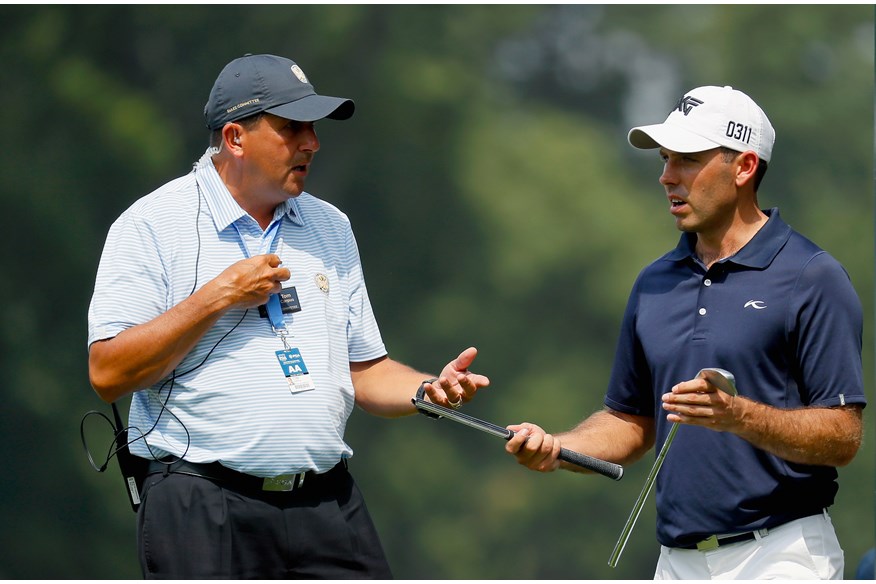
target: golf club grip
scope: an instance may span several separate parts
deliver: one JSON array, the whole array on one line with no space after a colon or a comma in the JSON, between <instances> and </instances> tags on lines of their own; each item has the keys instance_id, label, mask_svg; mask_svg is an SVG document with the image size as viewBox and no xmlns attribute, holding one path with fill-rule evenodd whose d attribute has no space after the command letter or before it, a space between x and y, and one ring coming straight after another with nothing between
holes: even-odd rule
<instances>
[{"instance_id":1,"label":"golf club grip","mask_svg":"<svg viewBox=\"0 0 876 584\"><path fill-rule=\"evenodd\" d=\"M562 448L558 457L559 459L593 471L614 480L620 480L623 475L623 466L563 448Z\"/></svg>"}]
</instances>

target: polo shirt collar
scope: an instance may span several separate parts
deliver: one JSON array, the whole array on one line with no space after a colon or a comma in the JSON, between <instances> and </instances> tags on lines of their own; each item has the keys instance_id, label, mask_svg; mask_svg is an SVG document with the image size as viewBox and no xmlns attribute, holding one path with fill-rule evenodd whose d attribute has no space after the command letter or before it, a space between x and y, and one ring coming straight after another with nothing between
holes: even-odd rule
<instances>
[{"instance_id":1,"label":"polo shirt collar","mask_svg":"<svg viewBox=\"0 0 876 584\"><path fill-rule=\"evenodd\" d=\"M744 247L732 256L720 262L730 262L751 268L762 269L769 265L788 240L791 234L791 227L781 219L779 211L777 207L763 211L769 218L767 222ZM697 239L696 233L683 233L676 248L664 257L669 261L680 261L690 258L696 259L695 247Z\"/></svg>"},{"instance_id":2,"label":"polo shirt collar","mask_svg":"<svg viewBox=\"0 0 876 584\"><path fill-rule=\"evenodd\" d=\"M196 179L212 216L216 229L220 232L247 215L247 214L234 199L216 170L212 160L213 148L208 148L204 154L195 165L195 171ZM274 221L286 214L292 222L300 226L304 225L296 198L292 197L276 207L274 214Z\"/></svg>"}]
</instances>

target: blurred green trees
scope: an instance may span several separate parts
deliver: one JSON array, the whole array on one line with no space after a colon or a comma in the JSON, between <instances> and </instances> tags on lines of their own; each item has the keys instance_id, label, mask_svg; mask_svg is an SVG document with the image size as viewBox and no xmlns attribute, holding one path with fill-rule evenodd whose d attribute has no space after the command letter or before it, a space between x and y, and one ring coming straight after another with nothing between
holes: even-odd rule
<instances>
[{"instance_id":1,"label":"blurred green trees","mask_svg":"<svg viewBox=\"0 0 876 584\"><path fill-rule=\"evenodd\" d=\"M873 7L864 6L497 6L0 6L5 35L0 40L0 100L6 145L0 164L5 225L0 333L6 402L0 417L5 477L0 484L0 578L138 578L134 523L114 461L104 476L91 471L80 445L78 423L86 409L107 410L88 387L84 324L98 259L109 223L135 199L188 169L207 145L202 112L212 81L225 63L244 53L270 52L297 60L321 93L354 98L358 110L351 121L319 124L322 145L307 190L345 209L354 224L375 311L392 356L431 371L468 345L481 349L476 368L494 381L466 410L501 424L526 420L561 431L600 407L626 295L640 267L675 245L678 236L666 211L656 155L628 147L625 134L632 125L660 122L683 90L705 84L734 85L759 101L777 129L776 150L760 195L762 207L780 206L784 219L828 250L846 266L865 307L865 380L873 397L873 105ZM503 452L501 442L458 426L417 417L388 422L355 412L347 437L356 452L352 464L399 579L651 578L655 554L653 501L646 508L617 570L607 568L608 557L647 472L647 461L631 467L621 483L566 473L542 475L525 471ZM869 433L858 459L840 471L840 493L832 514L846 552L847 576L874 538L874 450ZM91 429L94 457L102 461L110 434L99 426Z\"/></svg>"}]
</instances>

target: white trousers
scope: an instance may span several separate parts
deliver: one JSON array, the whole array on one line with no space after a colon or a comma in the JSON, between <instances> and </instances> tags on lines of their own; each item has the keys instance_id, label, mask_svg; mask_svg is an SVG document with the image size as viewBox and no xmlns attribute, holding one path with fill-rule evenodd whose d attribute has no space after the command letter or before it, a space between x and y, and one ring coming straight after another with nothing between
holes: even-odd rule
<instances>
[{"instance_id":1,"label":"white trousers","mask_svg":"<svg viewBox=\"0 0 876 584\"><path fill-rule=\"evenodd\" d=\"M843 579L844 556L827 510L824 513L792 521L770 530L764 537L757 535L755 540L728 545L709 551L689 550L662 546L655 573L654 580L691 579L697 580L726 579L755 580L766 579Z\"/></svg>"}]
</instances>

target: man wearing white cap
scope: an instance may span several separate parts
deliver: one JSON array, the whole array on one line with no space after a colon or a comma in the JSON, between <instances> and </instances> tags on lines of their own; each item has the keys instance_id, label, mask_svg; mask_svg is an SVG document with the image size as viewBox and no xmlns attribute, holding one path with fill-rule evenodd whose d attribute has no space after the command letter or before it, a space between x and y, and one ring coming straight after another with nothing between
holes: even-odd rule
<instances>
[{"instance_id":1,"label":"man wearing white cap","mask_svg":"<svg viewBox=\"0 0 876 584\"><path fill-rule=\"evenodd\" d=\"M111 227L98 270L89 316L89 373L94 390L108 403L132 393L128 435L133 460L146 468L131 489L138 512L139 557L144 577L151 579L385 579L392 576L364 500L346 466L353 452L344 439L345 425L355 405L374 415L393 417L416 413L411 399L422 385L433 402L456 408L490 381L468 370L478 351L470 347L444 366L437 378L388 358L370 303L349 218L332 205L304 191L304 184L320 145L313 122L327 118L344 121L355 112L352 100L317 94L303 70L291 60L273 55L247 55L229 62L217 77L203 113L212 142L191 171L135 202ZM452 483L447 493L456 498L459 489Z\"/></svg>"},{"instance_id":2,"label":"man wearing white cap","mask_svg":"<svg viewBox=\"0 0 876 584\"><path fill-rule=\"evenodd\" d=\"M783 222L777 209L761 210L756 196L771 156L776 134L763 110L745 94L730 87L706 86L685 93L662 124L633 128L627 138L637 148L658 149L664 165L660 178L677 228L683 232L677 247L647 266L636 280L625 311L604 408L568 432L552 435L529 422L509 427L519 432L506 447L524 466L544 472L562 468L577 470L557 461L560 446L619 463L631 463L665 441L674 422L681 425L656 481L657 538L661 545L655 579L842 579L843 555L828 514L838 488L836 467L850 463L861 444L864 398L861 356L862 308L846 272L835 259ZM696 374L709 366L731 371L739 393L734 398Z\"/></svg>"}]
</instances>

